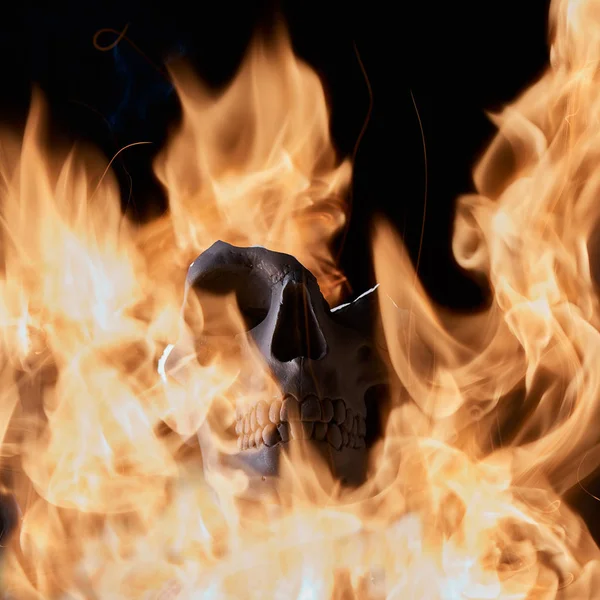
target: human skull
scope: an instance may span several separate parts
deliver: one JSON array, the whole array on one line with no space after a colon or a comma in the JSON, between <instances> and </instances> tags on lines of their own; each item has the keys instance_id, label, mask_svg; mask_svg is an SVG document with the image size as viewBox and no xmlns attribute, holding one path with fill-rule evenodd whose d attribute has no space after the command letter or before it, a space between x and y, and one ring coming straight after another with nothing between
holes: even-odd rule
<instances>
[{"instance_id":1,"label":"human skull","mask_svg":"<svg viewBox=\"0 0 600 600\"><path fill-rule=\"evenodd\" d=\"M315 277L292 256L258 247L241 248L219 241L199 256L189 267L186 285L186 303L199 297L202 308L207 294L221 296L234 294L239 312L243 318L250 345L259 353L278 388L277 395L259 399L250 406L237 404L235 430L238 451L233 458L240 465L263 478L277 475L281 456L295 445L311 446L328 465L334 477L349 484L360 482L365 476L368 439L368 419L376 407L369 405L367 394L385 382L386 371L375 347L372 332L373 309L376 304L375 291L365 294L353 302L331 310L320 290ZM195 349L200 355L210 342L211 312L203 310L205 321L199 333L192 332ZM211 435L199 435L202 453L211 452ZM176 360L177 352L168 360Z\"/></svg>"}]
</instances>

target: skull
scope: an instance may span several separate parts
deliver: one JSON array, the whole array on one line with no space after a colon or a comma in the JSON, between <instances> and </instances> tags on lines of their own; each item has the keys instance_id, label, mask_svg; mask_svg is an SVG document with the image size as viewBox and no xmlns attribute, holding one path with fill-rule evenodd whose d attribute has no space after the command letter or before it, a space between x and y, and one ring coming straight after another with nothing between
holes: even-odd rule
<instances>
[{"instance_id":1,"label":"skull","mask_svg":"<svg viewBox=\"0 0 600 600\"><path fill-rule=\"evenodd\" d=\"M282 454L291 452L294 446L310 447L328 466L334 478L351 485L362 481L366 472L367 449L372 422L376 425L377 409L369 400L369 395L386 381L387 372L373 341L373 309L376 304L375 292L371 291L353 302L331 310L320 291L316 278L292 256L258 247L240 248L219 241L198 257L189 268L186 286L186 302L198 297L203 308L206 294L221 296L234 293L238 309L244 320L246 337L266 366L278 389L274 396L259 398L249 405L236 406L235 433L238 451L229 459L262 478L277 476ZM195 349L199 356L210 342L211 318L216 318L215 312L205 311L205 322L200 333L193 333ZM199 435L202 454L211 452L211 435ZM168 361L175 360L176 352Z\"/></svg>"}]
</instances>

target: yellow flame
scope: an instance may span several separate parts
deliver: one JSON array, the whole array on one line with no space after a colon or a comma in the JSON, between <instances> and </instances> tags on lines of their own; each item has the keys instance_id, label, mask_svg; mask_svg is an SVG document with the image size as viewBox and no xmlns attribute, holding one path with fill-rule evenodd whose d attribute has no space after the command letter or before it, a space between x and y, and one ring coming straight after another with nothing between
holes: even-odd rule
<instances>
[{"instance_id":1,"label":"yellow flame","mask_svg":"<svg viewBox=\"0 0 600 600\"><path fill-rule=\"evenodd\" d=\"M450 315L429 301L394 230L382 220L376 223L373 244L375 269L380 286L381 344L390 362L391 399L383 438L371 449L368 481L359 489L345 490L313 464L287 459L278 489L265 489L259 499L244 496L249 481L243 471L206 469L211 457L200 455L196 435L207 423L223 432L234 422L233 406L275 386L247 339L215 336L214 347L197 354L192 333L180 324L183 278L190 261L219 238L239 246L256 244L293 254L315 274L329 300L337 301L343 277L332 258L330 241L345 222L343 195L349 183L350 163L338 160L331 144L324 92L316 73L294 56L285 33L255 41L233 82L220 94L207 91L184 65L172 70L184 117L154 166L169 196L169 214L140 229L122 217L115 181L93 151L60 152L45 140L44 101L35 93L22 141L9 132L0 134L0 344L2 348L0 422L1 489L14 495L22 517L4 552L0 584L12 599L152 598L396 598L521 600L596 597L600 588L599 551L581 519L563 502L563 495L600 465L599 437L589 425L598 421L600 389L595 361L600 345L596 265L600 150L595 129L600 107L600 0L555 0L551 6L551 69L495 119L500 131L474 172L478 193L459 199L453 245L456 258L464 268L488 277L494 298L487 310L470 316ZM233 298L188 307L198 327L242 328ZM175 351L178 370L167 373L164 365ZM223 437L220 450L236 452Z\"/></svg>"}]
</instances>

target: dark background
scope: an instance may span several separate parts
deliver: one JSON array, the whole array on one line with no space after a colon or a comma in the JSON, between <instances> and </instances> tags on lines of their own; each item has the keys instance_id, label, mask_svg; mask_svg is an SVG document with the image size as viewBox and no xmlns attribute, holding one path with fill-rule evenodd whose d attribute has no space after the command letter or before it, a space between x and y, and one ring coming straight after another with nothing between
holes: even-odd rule
<instances>
[{"instance_id":1,"label":"dark background","mask_svg":"<svg viewBox=\"0 0 600 600\"><path fill-rule=\"evenodd\" d=\"M180 108L163 66L173 57L184 56L194 64L198 74L213 85L223 85L233 75L253 31L278 17L287 20L295 51L318 71L326 87L332 113L332 133L340 155L351 155L370 107L369 91L358 55L372 88L372 114L356 155L353 191L353 212L341 260L354 291L360 293L372 283L369 250L369 218L378 210L388 215L402 234L413 257L417 255L424 217L425 223L419 272L426 287L436 301L461 309L479 305L486 295L452 263L450 244L453 204L458 195L472 190L471 169L495 131L484 112L500 108L542 73L547 61L547 0L506 0L498 4L473 0L449 3L427 0L411 3L364 2L356 5L341 1L317 2L313 0L191 3L174 0L152 3L128 0L116 3L87 0L38 5L19 2L0 24L0 54L3 58L3 88L0 97L0 121L23 122L28 108L32 83L41 86L50 102L53 125L63 134L90 141L110 157L128 143L149 139L153 145L137 146L122 153L113 164L135 217L145 219L165 208L164 194L151 172L152 158L164 142L169 127L176 124ZM104 53L93 46L94 34L104 28L122 29L127 25L127 39ZM428 189L426 213L423 145L416 108L422 122L427 153ZM97 38L99 43L107 47L118 36L107 32Z\"/></svg>"},{"instance_id":2,"label":"dark background","mask_svg":"<svg viewBox=\"0 0 600 600\"><path fill-rule=\"evenodd\" d=\"M110 157L129 143L150 140L152 145L137 146L120 154L113 164L131 213L142 221L165 209L165 197L152 172L152 159L166 139L169 128L177 123L180 108L163 66L172 58L185 56L208 83L219 87L233 75L255 28L282 16L288 24L295 52L321 74L331 104L333 137L340 155L351 156L369 110L370 98L365 72L372 91L372 114L356 154L351 221L341 257L342 267L357 294L373 284L369 252L369 220L377 211L386 214L398 228L414 260L418 254L423 220L425 225L418 271L427 290L436 302L462 310L470 310L486 301L486 293L456 267L450 249L454 201L460 194L473 191L471 170L495 132L485 113L500 109L541 74L548 63L547 20L549 0L505 0L491 4L480 0L399 2L370 1L357 4L320 0L189 3L178 0L151 3L129 0L114 3L89 0L54 3L48 8L23 1L4 14L0 27L0 54L3 58L0 122L22 125L27 114L32 84L40 86L49 100L53 125L62 135L91 142ZM104 28L122 29L127 25L127 38L107 52L94 48L94 34ZM583 492L571 498L593 529L598 502ZM418 109L427 151L427 203L425 199L425 164ZM116 40L116 34L104 33L97 41L105 46ZM587 486L598 494L600 486L590 481Z\"/></svg>"}]
</instances>

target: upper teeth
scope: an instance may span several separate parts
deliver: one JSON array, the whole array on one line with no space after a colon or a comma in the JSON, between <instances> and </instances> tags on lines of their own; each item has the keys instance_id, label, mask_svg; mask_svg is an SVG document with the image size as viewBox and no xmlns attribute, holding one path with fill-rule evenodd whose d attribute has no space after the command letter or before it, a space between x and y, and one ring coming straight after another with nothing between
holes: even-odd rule
<instances>
[{"instance_id":1,"label":"upper teeth","mask_svg":"<svg viewBox=\"0 0 600 600\"><path fill-rule=\"evenodd\" d=\"M366 421L362 416L357 414L340 398L332 400L327 398L320 400L314 395L307 396L301 403L292 396L288 395L282 400L276 399L269 405L262 400L248 410L238 409L236 416L236 432L238 436L238 447L243 450L250 448L258 447L263 444L270 446L293 439L314 439L322 441L326 440L337 450L344 446L352 448L365 448Z\"/></svg>"}]
</instances>

